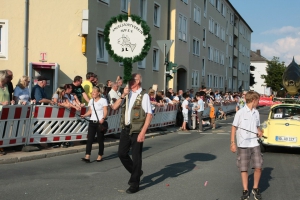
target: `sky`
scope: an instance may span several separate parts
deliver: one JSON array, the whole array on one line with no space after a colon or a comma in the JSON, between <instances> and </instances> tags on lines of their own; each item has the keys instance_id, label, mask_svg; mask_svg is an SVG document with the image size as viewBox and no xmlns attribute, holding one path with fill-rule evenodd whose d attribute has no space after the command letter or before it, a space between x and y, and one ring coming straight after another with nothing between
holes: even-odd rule
<instances>
[{"instance_id":1,"label":"sky","mask_svg":"<svg viewBox=\"0 0 300 200\"><path fill-rule=\"evenodd\" d=\"M294 57L296 63L300 64L300 0L229 0L234 7L251 28L253 31L251 35L251 51L261 50L261 55L270 61L274 56L279 57L279 61L289 65Z\"/></svg>"}]
</instances>

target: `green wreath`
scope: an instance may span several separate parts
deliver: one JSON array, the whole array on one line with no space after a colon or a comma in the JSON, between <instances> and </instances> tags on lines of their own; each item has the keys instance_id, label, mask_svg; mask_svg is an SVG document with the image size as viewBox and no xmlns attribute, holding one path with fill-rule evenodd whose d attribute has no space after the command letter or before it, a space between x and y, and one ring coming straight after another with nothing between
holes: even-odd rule
<instances>
[{"instance_id":1,"label":"green wreath","mask_svg":"<svg viewBox=\"0 0 300 200\"><path fill-rule=\"evenodd\" d=\"M150 33L150 28L144 20L143 20L138 16L134 15L130 15L131 19L141 26L143 30L143 34L149 36L145 38L145 43L141 52L139 55L132 58L124 58L119 56L115 54L111 47L110 42L109 33L110 35L110 27L119 20L119 22L124 21L128 21L129 16L124 14L120 14L120 15L111 18L107 23L104 30L104 38L106 50L107 50L109 55L113 58L114 61L119 62L123 62L124 68L124 82L126 83L131 79L132 67L132 63L139 61L141 61L147 56L148 52L151 47L151 41L152 39Z\"/></svg>"}]
</instances>

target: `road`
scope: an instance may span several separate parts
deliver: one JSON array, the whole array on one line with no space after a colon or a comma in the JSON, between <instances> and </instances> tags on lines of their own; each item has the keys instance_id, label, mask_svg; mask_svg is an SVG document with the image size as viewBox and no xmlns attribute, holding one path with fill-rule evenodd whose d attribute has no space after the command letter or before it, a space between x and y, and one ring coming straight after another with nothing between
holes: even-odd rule
<instances>
[{"instance_id":1,"label":"road","mask_svg":"<svg viewBox=\"0 0 300 200\"><path fill-rule=\"evenodd\" d=\"M143 163L144 176L143 174L140 190L138 193L130 195L125 192L128 187L127 183L129 175L116 156L117 146L105 148L105 161L100 163L94 162L88 164L79 160L85 155L79 153L13 164L0 165L0 186L1 200L21 199L26 200L53 200L110 199L140 199L147 200L158 199L167 200L171 199L178 200L186 199L217 200L232 200L240 198L242 189L240 175L235 163L236 155L229 151L231 122L234 118L230 117L226 120L217 121L219 127L215 130L210 129L200 134L193 131L187 133L181 132L172 133L148 139L144 142ZM271 148L264 156L264 167L260 187L264 199L281 200L300 199L300 169L300 151L295 149ZM268 108L260 108L261 121L267 118ZM251 188L253 181L252 170L249 177ZM96 159L96 151L92 151L92 158Z\"/></svg>"}]
</instances>

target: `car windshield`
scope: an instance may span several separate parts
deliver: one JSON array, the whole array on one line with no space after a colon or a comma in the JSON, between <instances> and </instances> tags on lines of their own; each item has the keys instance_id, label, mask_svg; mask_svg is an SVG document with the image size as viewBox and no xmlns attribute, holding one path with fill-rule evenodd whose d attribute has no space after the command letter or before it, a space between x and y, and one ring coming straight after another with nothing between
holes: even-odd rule
<instances>
[{"instance_id":1,"label":"car windshield","mask_svg":"<svg viewBox=\"0 0 300 200\"><path fill-rule=\"evenodd\" d=\"M271 112L271 119L289 119L300 120L300 107L296 106L295 107L287 106L280 106L273 108Z\"/></svg>"}]
</instances>

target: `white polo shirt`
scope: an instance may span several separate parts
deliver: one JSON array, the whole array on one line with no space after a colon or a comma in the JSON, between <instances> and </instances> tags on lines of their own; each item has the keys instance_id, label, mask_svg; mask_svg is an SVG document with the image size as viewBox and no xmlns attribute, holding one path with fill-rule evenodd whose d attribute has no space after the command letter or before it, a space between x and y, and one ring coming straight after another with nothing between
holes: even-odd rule
<instances>
[{"instance_id":1,"label":"white polo shirt","mask_svg":"<svg viewBox=\"0 0 300 200\"><path fill-rule=\"evenodd\" d=\"M258 132L257 131L257 127L261 126L260 125L260 121L259 112L255 109L250 110L246 104L244 107L239 110L236 114L232 125L236 127L237 127L236 136L237 142L237 146L240 147L252 147L259 146L257 135L253 134ZM247 131L252 131L250 132Z\"/></svg>"},{"instance_id":2,"label":"white polo shirt","mask_svg":"<svg viewBox=\"0 0 300 200\"><path fill-rule=\"evenodd\" d=\"M129 100L128 111L127 115L129 123L130 121L131 123L130 115L131 117L131 111L135 101L138 95L141 93L142 89L143 88L139 88L136 92L130 91L128 98ZM142 107L145 113L148 114L146 113L152 114L152 110L151 106L150 99L149 95L146 92L143 96L142 103Z\"/></svg>"}]
</instances>

